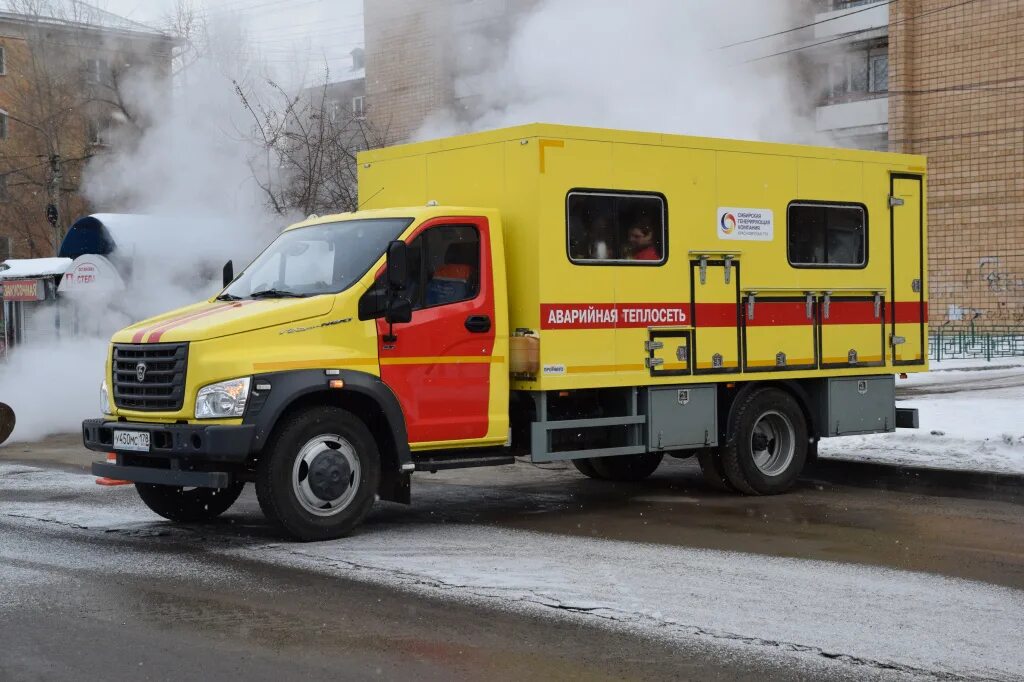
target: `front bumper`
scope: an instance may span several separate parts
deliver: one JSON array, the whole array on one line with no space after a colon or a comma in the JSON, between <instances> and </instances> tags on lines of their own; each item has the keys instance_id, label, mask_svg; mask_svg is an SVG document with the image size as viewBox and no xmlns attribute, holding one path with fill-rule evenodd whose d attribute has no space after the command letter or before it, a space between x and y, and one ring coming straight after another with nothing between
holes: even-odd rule
<instances>
[{"instance_id":1,"label":"front bumper","mask_svg":"<svg viewBox=\"0 0 1024 682\"><path fill-rule=\"evenodd\" d=\"M109 421L102 419L84 420L82 425L84 446L90 450L107 453L111 452L128 454L142 458L168 458L177 459L186 457L215 462L244 462L252 452L256 426L251 424L226 425L169 424ZM149 432L151 447L150 452L120 451L113 447L113 429Z\"/></svg>"},{"instance_id":2,"label":"front bumper","mask_svg":"<svg viewBox=\"0 0 1024 682\"><path fill-rule=\"evenodd\" d=\"M177 486L221 488L229 487L234 478L232 471L247 460L252 452L256 426L251 424L231 425L168 424L108 421L103 419L93 419L82 422L83 442L87 449L117 455L117 463L99 461L92 463L91 470L94 475L119 480ZM113 431L115 429L149 432L151 448L149 452L125 451L113 448Z\"/></svg>"}]
</instances>

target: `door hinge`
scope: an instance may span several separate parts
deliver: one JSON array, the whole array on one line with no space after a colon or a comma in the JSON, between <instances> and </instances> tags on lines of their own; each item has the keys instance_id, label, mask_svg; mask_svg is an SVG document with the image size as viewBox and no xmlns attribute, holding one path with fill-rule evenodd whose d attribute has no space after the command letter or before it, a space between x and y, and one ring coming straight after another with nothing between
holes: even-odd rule
<instances>
[{"instance_id":1,"label":"door hinge","mask_svg":"<svg viewBox=\"0 0 1024 682\"><path fill-rule=\"evenodd\" d=\"M912 282L912 292L916 293L920 293L922 289L922 284L920 279L913 279Z\"/></svg>"},{"instance_id":2,"label":"door hinge","mask_svg":"<svg viewBox=\"0 0 1024 682\"><path fill-rule=\"evenodd\" d=\"M904 199L894 196L889 196L888 201L890 208L906 205Z\"/></svg>"},{"instance_id":3,"label":"door hinge","mask_svg":"<svg viewBox=\"0 0 1024 682\"><path fill-rule=\"evenodd\" d=\"M902 336L891 335L890 342L892 346L900 345L906 343L906 338Z\"/></svg>"},{"instance_id":4,"label":"door hinge","mask_svg":"<svg viewBox=\"0 0 1024 682\"><path fill-rule=\"evenodd\" d=\"M753 320L755 311L756 292L749 292L747 299L747 320Z\"/></svg>"},{"instance_id":5,"label":"door hinge","mask_svg":"<svg viewBox=\"0 0 1024 682\"><path fill-rule=\"evenodd\" d=\"M806 293L805 313L807 320L813 320L814 295L811 293Z\"/></svg>"},{"instance_id":6,"label":"door hinge","mask_svg":"<svg viewBox=\"0 0 1024 682\"><path fill-rule=\"evenodd\" d=\"M649 340L645 342L645 350L649 352L659 350L664 348L664 342L658 341Z\"/></svg>"},{"instance_id":7,"label":"door hinge","mask_svg":"<svg viewBox=\"0 0 1024 682\"><path fill-rule=\"evenodd\" d=\"M661 358L645 358L645 364L647 368L652 369L661 365L664 364L664 360Z\"/></svg>"},{"instance_id":8,"label":"door hinge","mask_svg":"<svg viewBox=\"0 0 1024 682\"><path fill-rule=\"evenodd\" d=\"M727 255L724 259L724 283L729 285L730 281L730 276L732 265L732 255Z\"/></svg>"},{"instance_id":9,"label":"door hinge","mask_svg":"<svg viewBox=\"0 0 1024 682\"><path fill-rule=\"evenodd\" d=\"M705 285L706 281L707 266L708 256L700 256L699 265L699 280L701 285Z\"/></svg>"}]
</instances>

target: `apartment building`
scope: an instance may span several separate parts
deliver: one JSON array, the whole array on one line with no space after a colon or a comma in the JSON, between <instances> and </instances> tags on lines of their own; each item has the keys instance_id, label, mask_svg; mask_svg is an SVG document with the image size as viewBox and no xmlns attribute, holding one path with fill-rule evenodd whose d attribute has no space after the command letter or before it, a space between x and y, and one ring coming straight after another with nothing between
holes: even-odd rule
<instances>
[{"instance_id":1,"label":"apartment building","mask_svg":"<svg viewBox=\"0 0 1024 682\"><path fill-rule=\"evenodd\" d=\"M80 2L42 4L36 14L0 12L0 261L9 257L24 258L53 256L67 226L89 208L79 192L83 167L92 156L104 153L119 131L129 132L145 124L125 103L121 88L131 74L147 69L151 78L170 78L173 38L163 33Z\"/></svg>"}]
</instances>

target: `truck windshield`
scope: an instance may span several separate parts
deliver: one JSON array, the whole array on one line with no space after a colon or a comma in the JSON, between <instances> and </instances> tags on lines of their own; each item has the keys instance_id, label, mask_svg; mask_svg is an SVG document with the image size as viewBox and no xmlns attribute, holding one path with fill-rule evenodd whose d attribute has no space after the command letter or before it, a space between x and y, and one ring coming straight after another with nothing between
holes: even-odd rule
<instances>
[{"instance_id":1,"label":"truck windshield","mask_svg":"<svg viewBox=\"0 0 1024 682\"><path fill-rule=\"evenodd\" d=\"M282 233L270 246L251 263L237 279L226 288L218 298L225 299L302 297L342 292L364 275L384 252L389 242L397 238L411 222L412 218L389 218L340 221L299 228Z\"/></svg>"}]
</instances>

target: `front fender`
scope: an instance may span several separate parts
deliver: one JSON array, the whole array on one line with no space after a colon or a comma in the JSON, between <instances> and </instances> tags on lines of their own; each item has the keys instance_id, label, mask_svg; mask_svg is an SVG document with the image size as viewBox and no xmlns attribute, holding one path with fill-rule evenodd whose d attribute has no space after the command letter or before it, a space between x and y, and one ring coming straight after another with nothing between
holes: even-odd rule
<instances>
[{"instance_id":1,"label":"front fender","mask_svg":"<svg viewBox=\"0 0 1024 682\"><path fill-rule=\"evenodd\" d=\"M291 407L304 400L315 400L318 393L322 394L325 404L349 399L354 395L370 401L378 407L386 423L394 450L398 472L406 470L405 465L412 462L404 416L397 398L388 386L378 376L355 370L338 370L338 374L327 375L324 369L285 371L253 375L252 390L243 423L255 425L253 445L254 452L262 449L282 415ZM344 388L331 389L328 382L339 379L344 382Z\"/></svg>"}]
</instances>

